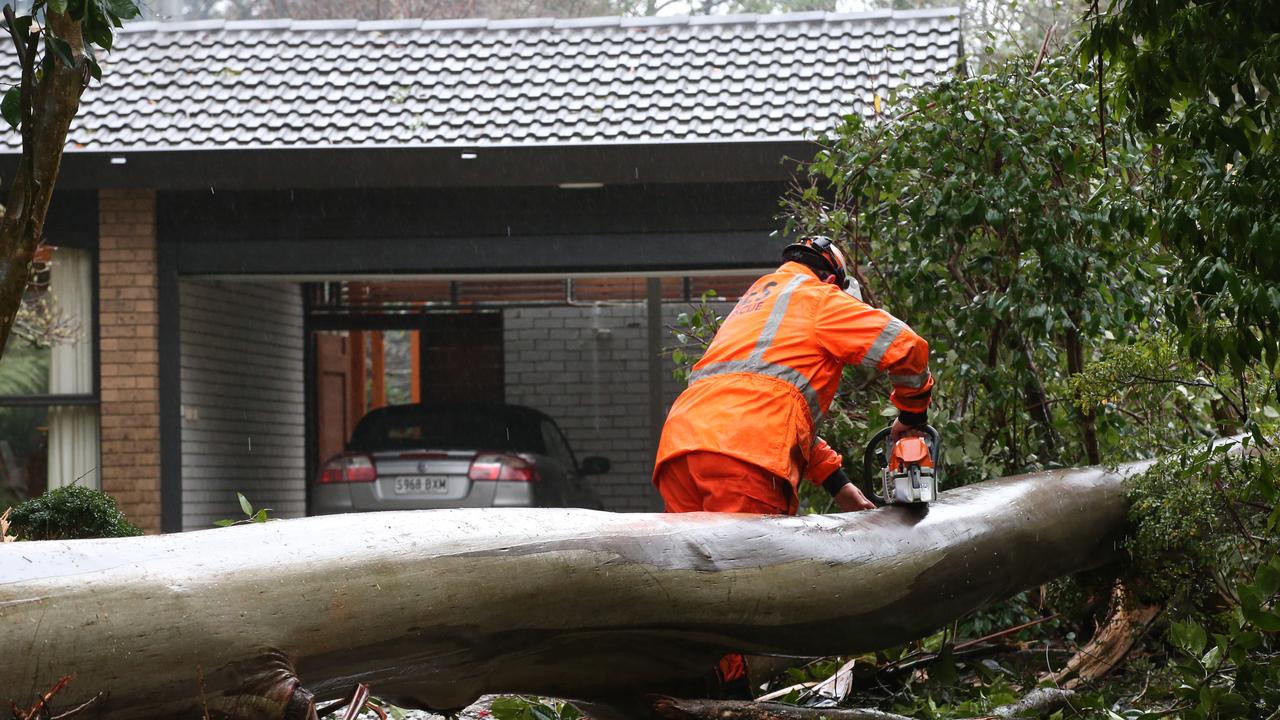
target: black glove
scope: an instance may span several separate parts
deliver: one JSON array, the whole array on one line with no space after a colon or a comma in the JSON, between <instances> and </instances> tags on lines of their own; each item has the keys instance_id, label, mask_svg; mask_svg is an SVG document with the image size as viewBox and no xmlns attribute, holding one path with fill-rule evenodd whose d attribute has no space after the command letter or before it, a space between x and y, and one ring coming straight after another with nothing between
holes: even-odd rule
<instances>
[{"instance_id":1,"label":"black glove","mask_svg":"<svg viewBox=\"0 0 1280 720\"><path fill-rule=\"evenodd\" d=\"M928 420L928 412L927 409L918 413L906 411L899 411L897 419L904 425L912 427L918 427L927 424Z\"/></svg>"},{"instance_id":2,"label":"black glove","mask_svg":"<svg viewBox=\"0 0 1280 720\"><path fill-rule=\"evenodd\" d=\"M824 488L833 498L846 485L852 482L842 468L837 468L822 484Z\"/></svg>"}]
</instances>

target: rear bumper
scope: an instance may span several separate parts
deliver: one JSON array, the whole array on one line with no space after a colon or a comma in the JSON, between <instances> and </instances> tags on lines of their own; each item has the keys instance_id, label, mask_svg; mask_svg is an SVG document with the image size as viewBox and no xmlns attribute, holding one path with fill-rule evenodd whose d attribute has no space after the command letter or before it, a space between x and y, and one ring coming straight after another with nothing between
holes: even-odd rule
<instances>
[{"instance_id":1,"label":"rear bumper","mask_svg":"<svg viewBox=\"0 0 1280 720\"><path fill-rule=\"evenodd\" d=\"M538 505L534 492L534 484L523 482L486 481L475 485L467 497L446 500L398 498L378 498L371 483L350 483L316 484L310 488L310 513L316 515L372 511L493 507L534 507Z\"/></svg>"}]
</instances>

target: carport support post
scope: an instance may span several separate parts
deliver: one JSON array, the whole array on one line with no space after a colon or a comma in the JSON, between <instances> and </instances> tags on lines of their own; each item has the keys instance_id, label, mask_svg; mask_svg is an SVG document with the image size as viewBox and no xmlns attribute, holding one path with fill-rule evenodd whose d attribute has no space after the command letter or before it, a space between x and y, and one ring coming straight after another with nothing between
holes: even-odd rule
<instances>
[{"instance_id":1,"label":"carport support post","mask_svg":"<svg viewBox=\"0 0 1280 720\"><path fill-rule=\"evenodd\" d=\"M662 287L660 278L650 277L646 281L649 372L649 399L651 442L651 450L655 455L665 417L663 402L662 323Z\"/></svg>"}]
</instances>

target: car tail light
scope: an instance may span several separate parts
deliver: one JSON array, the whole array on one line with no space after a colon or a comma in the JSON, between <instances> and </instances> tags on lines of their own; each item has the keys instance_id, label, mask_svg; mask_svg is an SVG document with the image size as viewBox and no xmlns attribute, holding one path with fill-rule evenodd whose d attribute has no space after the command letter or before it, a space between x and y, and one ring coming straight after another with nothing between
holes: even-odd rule
<instances>
[{"instance_id":1,"label":"car tail light","mask_svg":"<svg viewBox=\"0 0 1280 720\"><path fill-rule=\"evenodd\" d=\"M371 482L377 480L377 472L373 461L370 456L362 454L349 454L335 457L326 463L321 469L319 476L319 483L323 484L336 483Z\"/></svg>"},{"instance_id":2,"label":"car tail light","mask_svg":"<svg viewBox=\"0 0 1280 720\"><path fill-rule=\"evenodd\" d=\"M516 455L497 453L480 453L473 460L468 473L469 480L478 481L513 481L532 482L540 479L534 464Z\"/></svg>"}]
</instances>

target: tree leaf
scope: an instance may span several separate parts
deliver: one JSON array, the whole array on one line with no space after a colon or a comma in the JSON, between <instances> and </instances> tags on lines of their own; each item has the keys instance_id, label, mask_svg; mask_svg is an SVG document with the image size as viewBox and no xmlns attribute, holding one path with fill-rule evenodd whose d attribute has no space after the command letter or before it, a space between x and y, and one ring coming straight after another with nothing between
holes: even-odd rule
<instances>
[{"instance_id":1,"label":"tree leaf","mask_svg":"<svg viewBox=\"0 0 1280 720\"><path fill-rule=\"evenodd\" d=\"M3 118L12 128L16 129L20 126L22 118L21 101L21 90L19 86L13 86L7 90L0 104L0 114Z\"/></svg>"},{"instance_id":2,"label":"tree leaf","mask_svg":"<svg viewBox=\"0 0 1280 720\"><path fill-rule=\"evenodd\" d=\"M1201 665L1207 670L1211 671L1216 669L1221 659L1221 647L1215 645L1206 652L1200 660Z\"/></svg>"},{"instance_id":3,"label":"tree leaf","mask_svg":"<svg viewBox=\"0 0 1280 720\"><path fill-rule=\"evenodd\" d=\"M75 63L73 59L71 48L67 42L53 35L49 31L45 31L46 46L51 53L68 68L75 68Z\"/></svg>"},{"instance_id":4,"label":"tree leaf","mask_svg":"<svg viewBox=\"0 0 1280 720\"><path fill-rule=\"evenodd\" d=\"M14 25L24 46L28 41L30 36L29 34L33 19L30 15L24 15L16 18Z\"/></svg>"},{"instance_id":5,"label":"tree leaf","mask_svg":"<svg viewBox=\"0 0 1280 720\"><path fill-rule=\"evenodd\" d=\"M246 516L251 516L254 514L254 510L252 506L244 495L240 493L237 493L237 497L242 510Z\"/></svg>"},{"instance_id":6,"label":"tree leaf","mask_svg":"<svg viewBox=\"0 0 1280 720\"><path fill-rule=\"evenodd\" d=\"M131 0L107 0L107 4L106 8L109 15L113 16L122 20L132 19L140 16L140 10L136 4Z\"/></svg>"},{"instance_id":7,"label":"tree leaf","mask_svg":"<svg viewBox=\"0 0 1280 720\"><path fill-rule=\"evenodd\" d=\"M1189 621L1174 623L1171 627L1171 634L1175 645L1190 655L1199 657L1203 651L1207 642L1207 636L1205 630L1197 623Z\"/></svg>"},{"instance_id":8,"label":"tree leaf","mask_svg":"<svg viewBox=\"0 0 1280 720\"><path fill-rule=\"evenodd\" d=\"M1264 599L1269 598L1280 590L1280 556L1275 556L1266 564L1258 568L1253 585Z\"/></svg>"},{"instance_id":9,"label":"tree leaf","mask_svg":"<svg viewBox=\"0 0 1280 720\"><path fill-rule=\"evenodd\" d=\"M51 12L66 14L67 10L67 0L48 0L47 8Z\"/></svg>"}]
</instances>

